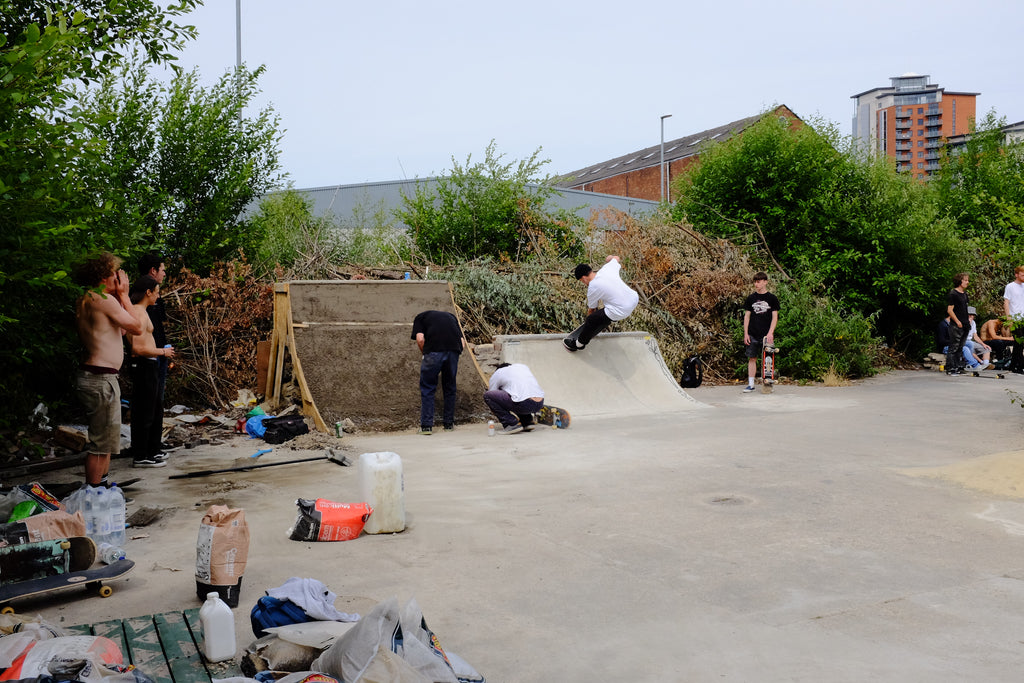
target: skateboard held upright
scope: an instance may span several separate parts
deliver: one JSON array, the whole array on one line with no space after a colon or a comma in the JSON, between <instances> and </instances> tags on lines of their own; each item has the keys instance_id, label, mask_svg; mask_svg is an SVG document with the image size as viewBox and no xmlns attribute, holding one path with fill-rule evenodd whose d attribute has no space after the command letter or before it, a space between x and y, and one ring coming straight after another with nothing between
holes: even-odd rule
<instances>
[{"instance_id":1,"label":"skateboard held upright","mask_svg":"<svg viewBox=\"0 0 1024 683\"><path fill-rule=\"evenodd\" d=\"M762 393L768 394L773 392L774 385L776 381L776 354L779 349L766 343L762 347Z\"/></svg>"}]
</instances>

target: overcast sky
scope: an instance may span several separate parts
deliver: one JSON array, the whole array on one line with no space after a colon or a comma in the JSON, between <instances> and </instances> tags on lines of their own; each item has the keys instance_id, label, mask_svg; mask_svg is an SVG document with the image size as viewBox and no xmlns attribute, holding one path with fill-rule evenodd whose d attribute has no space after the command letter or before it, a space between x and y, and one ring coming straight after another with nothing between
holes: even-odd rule
<instances>
[{"instance_id":1,"label":"overcast sky","mask_svg":"<svg viewBox=\"0 0 1024 683\"><path fill-rule=\"evenodd\" d=\"M800 117L821 116L850 134L854 106L851 95L889 84L889 77L915 71L950 91L978 92L978 117L993 108L1009 122L1024 121L1024 82L1022 78L1024 17L1015 3L1005 1L806 0L683 2L668 0L556 0L509 3L436 1L242 0L242 59L248 66L265 65L260 106L271 104L283 120L283 167L297 188L432 176L450 170L452 157L481 159L491 139L508 161L526 158L541 146L547 174L565 173L660 142L660 117L665 114L665 141L756 114L776 104L786 104ZM201 34L180 56L184 68L197 67L208 84L236 65L235 0L206 0L206 5L186 18Z\"/></svg>"}]
</instances>

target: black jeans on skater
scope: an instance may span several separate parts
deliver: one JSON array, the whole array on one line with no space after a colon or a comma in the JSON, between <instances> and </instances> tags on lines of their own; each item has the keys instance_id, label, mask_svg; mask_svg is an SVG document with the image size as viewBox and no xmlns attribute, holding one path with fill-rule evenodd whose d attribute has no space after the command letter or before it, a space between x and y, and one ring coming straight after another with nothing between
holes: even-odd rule
<instances>
[{"instance_id":1,"label":"black jeans on skater","mask_svg":"<svg viewBox=\"0 0 1024 683\"><path fill-rule=\"evenodd\" d=\"M606 314L604 309L602 308L589 315L588 315L577 338L578 344L584 346L601 332L609 327L612 321Z\"/></svg>"}]
</instances>

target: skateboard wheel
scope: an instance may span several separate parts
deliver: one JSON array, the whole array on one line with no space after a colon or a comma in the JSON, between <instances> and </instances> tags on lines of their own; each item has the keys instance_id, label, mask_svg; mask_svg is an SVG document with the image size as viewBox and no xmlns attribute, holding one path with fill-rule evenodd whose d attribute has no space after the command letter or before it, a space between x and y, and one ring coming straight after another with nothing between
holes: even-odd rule
<instances>
[{"instance_id":1,"label":"skateboard wheel","mask_svg":"<svg viewBox=\"0 0 1024 683\"><path fill-rule=\"evenodd\" d=\"M70 549L71 545L70 541L65 541L60 542L60 547L62 550L66 550Z\"/></svg>"},{"instance_id":2,"label":"skateboard wheel","mask_svg":"<svg viewBox=\"0 0 1024 683\"><path fill-rule=\"evenodd\" d=\"M103 598L110 597L113 593L112 587L105 585L101 585L97 592L99 596Z\"/></svg>"},{"instance_id":3,"label":"skateboard wheel","mask_svg":"<svg viewBox=\"0 0 1024 683\"><path fill-rule=\"evenodd\" d=\"M15 612L14 608L9 605L6 605L0 608L0 613L5 615L14 614Z\"/></svg>"}]
</instances>

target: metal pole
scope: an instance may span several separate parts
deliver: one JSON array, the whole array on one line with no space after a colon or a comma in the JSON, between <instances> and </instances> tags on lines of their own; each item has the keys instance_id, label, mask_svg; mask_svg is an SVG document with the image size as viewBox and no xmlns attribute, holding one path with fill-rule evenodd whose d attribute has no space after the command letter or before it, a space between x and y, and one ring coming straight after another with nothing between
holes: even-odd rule
<instances>
[{"instance_id":1,"label":"metal pole","mask_svg":"<svg viewBox=\"0 0 1024 683\"><path fill-rule=\"evenodd\" d=\"M672 114L660 116L661 130L660 157L660 201L664 203L666 194L666 186L667 186L665 174L664 149L664 120L672 116Z\"/></svg>"},{"instance_id":2,"label":"metal pole","mask_svg":"<svg viewBox=\"0 0 1024 683\"><path fill-rule=\"evenodd\" d=\"M241 69L242 63L241 30L241 0L236 0L236 87L238 100L241 102L242 94L242 73ZM242 110L240 106L238 114L239 126L241 129L242 115Z\"/></svg>"}]
</instances>

